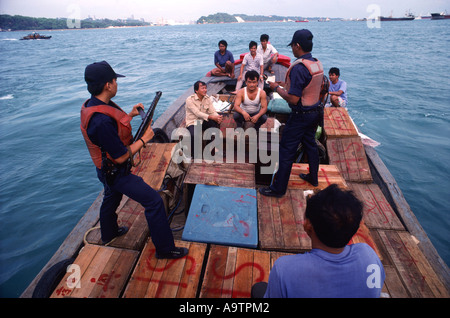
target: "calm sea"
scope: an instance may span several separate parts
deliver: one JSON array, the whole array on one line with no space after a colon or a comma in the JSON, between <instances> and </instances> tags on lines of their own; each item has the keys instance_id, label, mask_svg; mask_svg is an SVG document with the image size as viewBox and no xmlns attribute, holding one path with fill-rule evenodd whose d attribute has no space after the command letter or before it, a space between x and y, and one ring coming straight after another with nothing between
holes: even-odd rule
<instances>
[{"instance_id":1,"label":"calm sea","mask_svg":"<svg viewBox=\"0 0 450 318\"><path fill-rule=\"evenodd\" d=\"M124 29L76 30L41 32L52 36L51 40L19 41L27 32L0 32L0 273L0 297L18 297L47 262L101 191L101 186L97 178L79 129L79 112L81 104L89 97L83 77L85 65L96 61L107 60L117 72L128 76L119 80L119 91L115 101L127 111L139 101L148 106L157 90L164 91L155 116L160 115L174 100L213 67L213 55L219 40L226 39L235 57L248 50L249 40L259 41L260 34L269 33L271 43L284 55L293 56L286 46L297 28L309 28L314 34L313 55L322 61L326 69L337 65L341 70L341 78L348 83L349 111L361 131L380 143L377 151L397 181L412 209L445 261L450 264L449 238L450 174L450 111L448 107L450 98L450 21L432 21L383 22L380 28L369 28L365 22L259 23L130 28Z\"/></svg>"}]
</instances>

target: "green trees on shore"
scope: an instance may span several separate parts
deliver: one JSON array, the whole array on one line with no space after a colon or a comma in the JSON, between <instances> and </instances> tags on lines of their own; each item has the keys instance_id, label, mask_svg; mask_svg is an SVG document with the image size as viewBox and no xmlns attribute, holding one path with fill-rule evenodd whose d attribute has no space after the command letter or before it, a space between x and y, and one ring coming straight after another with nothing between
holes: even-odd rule
<instances>
[{"instance_id":1,"label":"green trees on shore","mask_svg":"<svg viewBox=\"0 0 450 318\"><path fill-rule=\"evenodd\" d=\"M37 18L14 15L15 16L7 15L0 15L0 29L13 31L18 30L41 30L64 29L68 29L71 23L67 24L67 18ZM140 26L151 25L149 23L138 20L116 20L104 19L98 20L88 19L84 19L80 21L79 27L84 28L106 28L112 26L116 27L123 26Z\"/></svg>"}]
</instances>

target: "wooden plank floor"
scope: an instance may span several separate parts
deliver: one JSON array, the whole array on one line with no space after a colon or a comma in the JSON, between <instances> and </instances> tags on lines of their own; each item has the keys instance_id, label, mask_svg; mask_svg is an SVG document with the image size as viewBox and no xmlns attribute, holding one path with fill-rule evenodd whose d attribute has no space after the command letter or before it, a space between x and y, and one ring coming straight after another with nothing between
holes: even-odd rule
<instances>
[{"instance_id":1,"label":"wooden plank floor","mask_svg":"<svg viewBox=\"0 0 450 318\"><path fill-rule=\"evenodd\" d=\"M189 254L180 260L159 260L154 257L155 249L149 237L142 206L127 197L122 201L119 214L120 223L129 225L131 235L127 238L128 234L116 242L120 247L110 247L88 244L82 249L74 263L79 269L81 288L69 288L67 283L74 282L76 271L68 271L53 293L51 297L101 297L152 298L237 297L242 298L249 297L251 286L258 281L267 281L274 261L283 254L304 252L311 249L311 242L303 227L306 204L304 189L322 189L333 183L338 183L342 188L353 190L355 194L364 204L364 217L359 229L349 244L364 242L372 247L380 258L385 269L386 279L383 288L383 297L440 297L449 298L448 290L439 279L418 246L419 242L407 232L377 185L372 183L346 182L335 165L320 165L319 188L311 187L298 177L298 173L307 173L308 164L294 164L288 191L282 198L264 197L257 194L258 204L259 250L183 241L176 241L176 245L189 247ZM255 188L254 165L212 164L194 164L186 177L188 184L245 185L249 188ZM147 182L160 187L167 167L166 162L171 159L167 155L172 146L152 146L144 152L145 164L135 169L135 173L148 177Z\"/></svg>"},{"instance_id":2,"label":"wooden plank floor","mask_svg":"<svg viewBox=\"0 0 450 318\"><path fill-rule=\"evenodd\" d=\"M288 185L288 189L319 190L325 189L327 187L332 184L338 184L339 187L343 188L347 188L347 184L340 172L338 168L334 165L319 165L318 180L319 185L316 187L313 186L299 177L300 173L309 174L309 165L302 163L294 163L292 167L291 173Z\"/></svg>"},{"instance_id":3,"label":"wooden plank floor","mask_svg":"<svg viewBox=\"0 0 450 318\"><path fill-rule=\"evenodd\" d=\"M348 186L354 193L364 204L364 220L368 227L374 229L406 230L394 211L384 196L380 188L375 183L368 184L364 184L349 182Z\"/></svg>"},{"instance_id":4,"label":"wooden plank floor","mask_svg":"<svg viewBox=\"0 0 450 318\"><path fill-rule=\"evenodd\" d=\"M65 275L51 296L51 298L62 298L66 297L77 298L116 298L120 296L136 261L139 253L137 251L94 245L85 245L72 265L72 269Z\"/></svg>"},{"instance_id":5,"label":"wooden plank floor","mask_svg":"<svg viewBox=\"0 0 450 318\"><path fill-rule=\"evenodd\" d=\"M157 259L155 256L156 249L150 239L141 254L140 258L123 295L124 298L195 298L199 284L202 267L207 245L200 243L192 243L181 241L175 241L176 246L189 248L189 254L182 258L173 260L161 259Z\"/></svg>"},{"instance_id":6,"label":"wooden plank floor","mask_svg":"<svg viewBox=\"0 0 450 318\"><path fill-rule=\"evenodd\" d=\"M113 240L109 246L138 250L142 249L149 234L148 228L144 213L144 208L137 202L125 196L117 210L119 226L126 226L130 229L126 234ZM141 150L141 163L132 169L132 173L142 177L146 183L156 190L160 189L164 179L166 172L171 160L171 154L172 150L176 144L172 143L162 144L156 143L149 145ZM102 244L99 226L99 221L96 225L97 229L92 230L86 237L87 241L92 244Z\"/></svg>"},{"instance_id":7,"label":"wooden plank floor","mask_svg":"<svg viewBox=\"0 0 450 318\"><path fill-rule=\"evenodd\" d=\"M274 250L293 251L297 252L306 251L311 249L311 242L303 227L304 218L304 214L306 206L306 201L304 195L304 191L299 189L289 189L285 195L281 198L262 196L258 191L258 216L259 234L260 248L266 250Z\"/></svg>"},{"instance_id":8,"label":"wooden plank floor","mask_svg":"<svg viewBox=\"0 0 450 318\"><path fill-rule=\"evenodd\" d=\"M235 187L255 188L255 169L253 164L235 163L211 163L204 162L200 163L192 163L187 172L184 183L187 184L200 184Z\"/></svg>"},{"instance_id":9,"label":"wooden plank floor","mask_svg":"<svg viewBox=\"0 0 450 318\"><path fill-rule=\"evenodd\" d=\"M407 231L399 231L378 229L371 232L378 246L384 256L382 262L386 273L385 288L390 297L395 298L403 298L407 297L418 298L449 298L450 296L448 291L444 284L440 281L427 260L417 245L418 243Z\"/></svg>"},{"instance_id":10,"label":"wooden plank floor","mask_svg":"<svg viewBox=\"0 0 450 318\"><path fill-rule=\"evenodd\" d=\"M328 138L359 136L357 130L349 116L347 109L340 107L325 107L324 110L324 130Z\"/></svg>"},{"instance_id":11,"label":"wooden plank floor","mask_svg":"<svg viewBox=\"0 0 450 318\"><path fill-rule=\"evenodd\" d=\"M330 164L335 165L338 167L343 177L346 181L365 182L372 182L372 177L366 154L360 136L344 138L331 138L327 139L327 150Z\"/></svg>"},{"instance_id":12,"label":"wooden plank floor","mask_svg":"<svg viewBox=\"0 0 450 318\"><path fill-rule=\"evenodd\" d=\"M202 286L201 287L200 298L249 298L251 293L251 288L254 283L263 281L267 282L271 268L276 259L283 255L288 255L283 253L256 250L216 245L211 245Z\"/></svg>"}]
</instances>

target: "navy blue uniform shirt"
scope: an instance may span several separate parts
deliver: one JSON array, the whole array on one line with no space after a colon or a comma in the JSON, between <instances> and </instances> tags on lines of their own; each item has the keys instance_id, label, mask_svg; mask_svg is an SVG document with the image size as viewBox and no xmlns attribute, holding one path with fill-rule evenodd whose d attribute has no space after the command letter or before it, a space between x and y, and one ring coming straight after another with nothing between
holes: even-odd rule
<instances>
[{"instance_id":1,"label":"navy blue uniform shirt","mask_svg":"<svg viewBox=\"0 0 450 318\"><path fill-rule=\"evenodd\" d=\"M300 63L294 66L291 71L289 75L290 79L290 88L288 93L296 96L301 97L297 105L288 104L289 106L295 110L302 106L301 102L302 92L305 87L310 83L312 77L308 70L304 65ZM308 60L315 61L311 53L307 53L298 58Z\"/></svg>"},{"instance_id":2,"label":"navy blue uniform shirt","mask_svg":"<svg viewBox=\"0 0 450 318\"><path fill-rule=\"evenodd\" d=\"M127 153L127 149L120 139L118 133L118 129L116 121L112 118L102 113L95 113L91 118L88 125L87 133L91 141L96 145L100 147L110 155L113 159L117 159ZM98 99L92 96L85 107L104 105L105 103ZM111 101L108 105L115 107Z\"/></svg>"}]
</instances>

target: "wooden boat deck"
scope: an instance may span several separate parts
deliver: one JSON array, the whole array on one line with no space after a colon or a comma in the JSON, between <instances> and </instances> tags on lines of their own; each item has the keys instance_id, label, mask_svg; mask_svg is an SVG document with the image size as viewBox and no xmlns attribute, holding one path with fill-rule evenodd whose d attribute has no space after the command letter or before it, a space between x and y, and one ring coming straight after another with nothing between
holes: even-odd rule
<instances>
[{"instance_id":1,"label":"wooden boat deck","mask_svg":"<svg viewBox=\"0 0 450 318\"><path fill-rule=\"evenodd\" d=\"M80 267L81 277L81 288L67 288L67 279L73 277L73 272L68 272L53 293L51 297L81 297L168 298L249 297L251 287L255 282L267 281L273 263L279 256L311 250L310 240L303 228L303 221L308 185L297 186L296 181L291 181L287 195L281 198L258 196L258 214L259 248L255 249L177 240L176 245L189 247L189 255L179 260L156 260L154 246L148 238L145 221L138 217L144 215L141 207L130 199L125 199L119 213L119 220L140 230L131 231L108 247L97 245L99 240L88 236L93 241L82 249L74 263ZM406 230L376 184L364 182L348 182L342 177L337 166L321 164L323 187L336 182L342 187L353 190L364 204L364 218L359 230L350 243L365 242L374 248L386 269L386 280L383 289L383 297L449 297L448 291L417 246L417 241ZM185 187L201 184L220 186L243 186L255 189L253 164L208 163L191 164L185 178ZM159 177L149 182L156 186L161 184L170 159L168 155L175 144L153 144L142 153L145 163L135 171L138 175L149 176L161 171ZM295 164L291 180L295 180L298 170L305 169L305 164Z\"/></svg>"},{"instance_id":2,"label":"wooden boat deck","mask_svg":"<svg viewBox=\"0 0 450 318\"><path fill-rule=\"evenodd\" d=\"M270 198L257 195L259 247L255 249L179 240L181 232L174 232L177 246L189 247L189 255L179 260L158 260L145 223L142 207L131 199L125 197L118 211L120 223L130 225L130 231L107 247L99 245L99 233L94 230L86 236L87 244L83 244L81 237L98 223L98 212L102 196L102 192L70 236L21 297L30 297L35 285L46 269L60 260L77 255L73 264L79 266L65 275L53 292L51 297L168 298L249 297L252 283L267 280L274 262L278 257L292 253L301 253L311 249L311 243L303 228L303 218L307 194L337 182L341 187L353 190L364 204L364 217L359 230L349 244L364 242L372 246L379 256L385 268L386 276L382 297L449 297L449 276L436 271L436 263L424 254L420 229L411 233L407 226L410 221L405 219L402 211L398 211L401 194L393 199L373 181L384 177L373 167L374 153L366 147L362 150L359 137L346 111L331 109L325 117L325 128L330 165L321 165L320 187L313 189L297 177L300 172L306 171L306 164L294 164L287 194L281 198ZM201 163L189 165L184 181L184 207L186 214L181 213L175 216L184 222L190 205L189 198L198 183L219 186L239 186L257 189L259 185L255 181L255 164L209 164ZM153 144L142 152L143 163L133 172L143 177L154 189L160 189L170 162L170 154L174 144ZM162 128L168 132L182 124L184 112L184 100L194 92L190 88L155 122L155 127ZM203 78L208 84L208 94L219 93L226 83L213 78ZM75 283L76 272L80 275L79 285L69 288L70 283ZM394 207L388 202L394 202Z\"/></svg>"}]
</instances>

